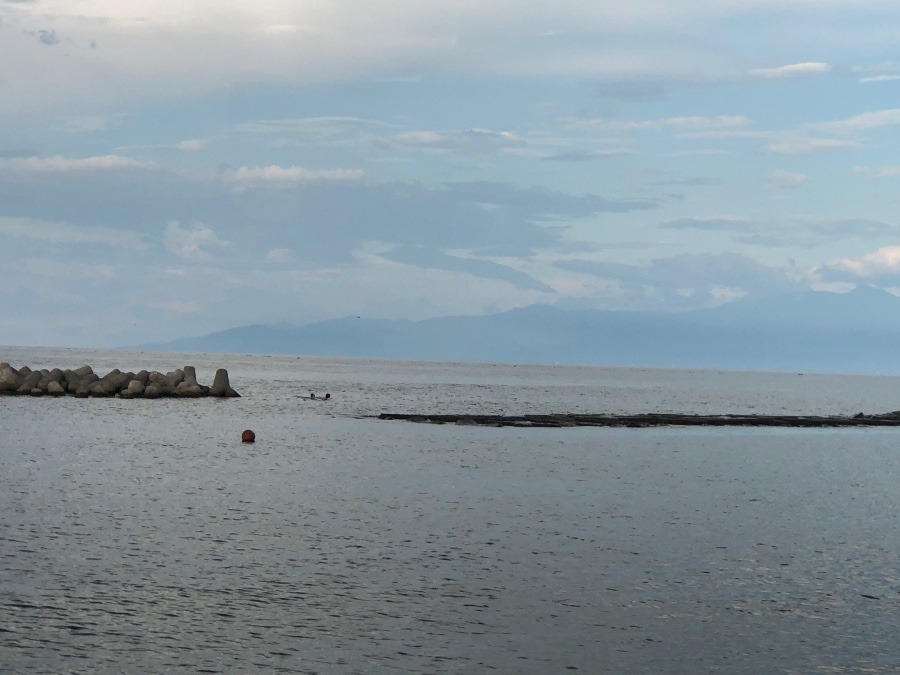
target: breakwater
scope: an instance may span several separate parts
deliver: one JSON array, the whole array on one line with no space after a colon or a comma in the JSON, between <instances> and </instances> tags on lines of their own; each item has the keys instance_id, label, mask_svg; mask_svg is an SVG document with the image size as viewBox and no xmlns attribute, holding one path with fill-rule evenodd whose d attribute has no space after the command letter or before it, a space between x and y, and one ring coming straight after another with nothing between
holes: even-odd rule
<instances>
[{"instance_id":1,"label":"breakwater","mask_svg":"<svg viewBox=\"0 0 900 675\"><path fill-rule=\"evenodd\" d=\"M25 365L17 369L4 361L0 365L0 395L60 396L71 395L80 398L95 397L146 398L151 399L167 397L187 398L212 397L240 397L238 393L231 387L227 370L223 368L216 371L213 384L208 386L198 383L194 366L187 366L163 374L156 371L123 372L117 368L103 375L99 375L88 365L73 369L46 369L34 370Z\"/></svg>"},{"instance_id":2,"label":"breakwater","mask_svg":"<svg viewBox=\"0 0 900 675\"><path fill-rule=\"evenodd\" d=\"M779 427L847 427L900 426L900 411L883 414L869 415L862 413L852 416L737 415L706 415L658 413L623 415L587 414L539 414L510 416L498 415L383 413L377 417L383 420L398 420L421 423L492 426L545 427L567 427L584 426L617 427L708 426Z\"/></svg>"}]
</instances>

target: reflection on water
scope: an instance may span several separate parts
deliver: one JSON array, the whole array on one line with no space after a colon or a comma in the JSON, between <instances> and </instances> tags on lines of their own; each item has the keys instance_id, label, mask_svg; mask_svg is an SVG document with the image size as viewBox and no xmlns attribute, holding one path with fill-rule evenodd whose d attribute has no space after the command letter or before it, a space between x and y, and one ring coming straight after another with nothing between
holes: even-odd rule
<instances>
[{"instance_id":1,"label":"reflection on water","mask_svg":"<svg viewBox=\"0 0 900 675\"><path fill-rule=\"evenodd\" d=\"M621 429L499 429L383 422L359 417L384 411L575 412L789 412L812 414L891 410L900 407L900 387L890 378L398 363L307 359L5 350L0 358L18 365L171 370L191 362L204 382L222 365L244 398L146 401L0 398L0 671L414 672L638 672L895 671L899 664L897 430ZM240 430L250 427L258 434L255 446L241 445ZM333 393L331 402L300 400L311 391Z\"/></svg>"}]
</instances>

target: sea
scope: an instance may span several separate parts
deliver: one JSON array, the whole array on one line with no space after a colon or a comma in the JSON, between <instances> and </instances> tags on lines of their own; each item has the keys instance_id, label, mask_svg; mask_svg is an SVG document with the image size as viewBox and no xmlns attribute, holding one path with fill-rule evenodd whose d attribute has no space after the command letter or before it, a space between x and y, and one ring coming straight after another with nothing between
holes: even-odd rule
<instances>
[{"instance_id":1,"label":"sea","mask_svg":"<svg viewBox=\"0 0 900 675\"><path fill-rule=\"evenodd\" d=\"M378 420L378 413L757 413L817 415L889 412L900 408L900 377L686 370L22 348L0 348L0 359L16 366L168 371L193 364L202 383L211 384L216 368L226 368L241 399L142 400L0 396L0 673L565 673L894 673L900 669L900 428L798 429L772 428L504 428ZM255 444L241 443L244 429L255 431Z\"/></svg>"}]
</instances>

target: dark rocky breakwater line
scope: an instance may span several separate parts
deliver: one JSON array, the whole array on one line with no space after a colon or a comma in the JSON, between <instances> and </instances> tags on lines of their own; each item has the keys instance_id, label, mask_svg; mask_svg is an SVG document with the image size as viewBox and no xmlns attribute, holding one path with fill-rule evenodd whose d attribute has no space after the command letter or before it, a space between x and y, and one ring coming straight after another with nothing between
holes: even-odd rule
<instances>
[{"instance_id":1,"label":"dark rocky breakwater line","mask_svg":"<svg viewBox=\"0 0 900 675\"><path fill-rule=\"evenodd\" d=\"M95 373L89 364L76 369L33 370L27 366L16 369L6 362L0 362L0 395L60 396L73 395L78 398L99 397L116 397L127 399L142 398L151 399L167 397L183 398L216 397L240 397L238 393L230 386L228 372L225 368L216 370L212 386L208 386L198 383L194 366L186 366L164 374L156 371L123 372L117 368L102 376Z\"/></svg>"},{"instance_id":2,"label":"dark rocky breakwater line","mask_svg":"<svg viewBox=\"0 0 900 675\"><path fill-rule=\"evenodd\" d=\"M884 414L870 415L862 413L852 416L805 416L752 414L746 415L705 415L654 413L631 415L583 414L539 414L510 416L496 415L383 413L377 416L382 420L399 420L419 423L473 425L503 427L568 427L585 426L608 427L715 426L772 427L886 427L900 426L900 410Z\"/></svg>"}]
</instances>

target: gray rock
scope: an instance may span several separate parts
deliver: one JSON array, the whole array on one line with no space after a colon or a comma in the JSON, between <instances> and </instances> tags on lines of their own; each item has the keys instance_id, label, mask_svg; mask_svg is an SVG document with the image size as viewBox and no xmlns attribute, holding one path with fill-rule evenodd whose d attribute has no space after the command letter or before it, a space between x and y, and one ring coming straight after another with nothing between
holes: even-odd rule
<instances>
[{"instance_id":1,"label":"gray rock","mask_svg":"<svg viewBox=\"0 0 900 675\"><path fill-rule=\"evenodd\" d=\"M99 381L100 377L93 373L91 373L78 379L69 385L68 391L78 396L79 391L83 392L83 396L87 396L91 386L95 383Z\"/></svg>"},{"instance_id":2,"label":"gray rock","mask_svg":"<svg viewBox=\"0 0 900 675\"><path fill-rule=\"evenodd\" d=\"M124 399L129 399L142 397L144 395L145 387L138 379L132 379L129 383L127 387L120 392L119 396Z\"/></svg>"},{"instance_id":3,"label":"gray rock","mask_svg":"<svg viewBox=\"0 0 900 675\"><path fill-rule=\"evenodd\" d=\"M25 377L21 379L22 385L20 388L18 393L30 393L30 389L38 388L38 384L42 377L41 373L38 371L30 371ZM23 387L27 387L29 391L22 391Z\"/></svg>"},{"instance_id":4,"label":"gray rock","mask_svg":"<svg viewBox=\"0 0 900 675\"><path fill-rule=\"evenodd\" d=\"M183 370L183 382L189 386L199 386L196 377L196 372L195 367L191 366L185 366Z\"/></svg>"},{"instance_id":5,"label":"gray rock","mask_svg":"<svg viewBox=\"0 0 900 675\"><path fill-rule=\"evenodd\" d=\"M216 397L237 397L241 396L230 386L228 371L223 368L216 371L213 384L209 389L209 395Z\"/></svg>"},{"instance_id":6,"label":"gray rock","mask_svg":"<svg viewBox=\"0 0 900 675\"><path fill-rule=\"evenodd\" d=\"M18 377L17 373L8 363L0 364L0 392L15 392L22 384Z\"/></svg>"},{"instance_id":7,"label":"gray rock","mask_svg":"<svg viewBox=\"0 0 900 675\"><path fill-rule=\"evenodd\" d=\"M55 368L50 371L41 371L42 375L36 386L46 393L48 392L48 386L51 382L59 384L64 380L63 372L59 369Z\"/></svg>"},{"instance_id":8,"label":"gray rock","mask_svg":"<svg viewBox=\"0 0 900 675\"><path fill-rule=\"evenodd\" d=\"M61 396L65 395L66 391L60 383L52 380L47 384L46 393L53 396Z\"/></svg>"},{"instance_id":9,"label":"gray rock","mask_svg":"<svg viewBox=\"0 0 900 675\"><path fill-rule=\"evenodd\" d=\"M34 370L27 366L16 369L7 362L0 362L0 394L9 393L25 395L44 395L61 396L68 393L80 398L91 396L106 397L119 395L123 398L154 398L168 396L189 398L213 395L221 397L239 397L238 393L232 389L225 369L218 369L213 387L208 387L198 382L195 366L188 366L163 374L156 371L124 372L116 368L101 377L88 365L72 370L59 368Z\"/></svg>"},{"instance_id":10,"label":"gray rock","mask_svg":"<svg viewBox=\"0 0 900 675\"><path fill-rule=\"evenodd\" d=\"M121 372L119 369L115 369L100 379L95 385L91 387L92 394L100 388L108 395L114 395L120 392L130 379L130 374Z\"/></svg>"},{"instance_id":11,"label":"gray rock","mask_svg":"<svg viewBox=\"0 0 900 675\"><path fill-rule=\"evenodd\" d=\"M88 390L90 396L100 398L113 396L112 395L108 388L108 383L104 383L101 377L101 381L99 381L90 386Z\"/></svg>"},{"instance_id":12,"label":"gray rock","mask_svg":"<svg viewBox=\"0 0 900 675\"><path fill-rule=\"evenodd\" d=\"M173 390L175 386L169 377L158 372L155 371L150 373L148 381L148 386L153 385L157 393L157 397L166 396ZM145 390L145 398L147 396Z\"/></svg>"},{"instance_id":13,"label":"gray rock","mask_svg":"<svg viewBox=\"0 0 900 675\"><path fill-rule=\"evenodd\" d=\"M172 396L184 398L195 398L204 396L203 388L196 384L190 384L185 380L178 384L171 392Z\"/></svg>"}]
</instances>

